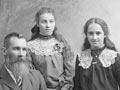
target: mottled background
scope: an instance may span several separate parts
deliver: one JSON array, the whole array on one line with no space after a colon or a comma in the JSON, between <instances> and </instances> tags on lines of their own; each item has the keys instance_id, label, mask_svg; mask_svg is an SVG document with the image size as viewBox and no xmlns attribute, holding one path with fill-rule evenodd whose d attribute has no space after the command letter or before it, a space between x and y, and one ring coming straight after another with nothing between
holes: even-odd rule
<instances>
[{"instance_id":1,"label":"mottled background","mask_svg":"<svg viewBox=\"0 0 120 90\"><path fill-rule=\"evenodd\" d=\"M0 0L0 48L2 47L3 39L5 36L7 34L11 32L16 31L24 34L28 41L29 37L30 39L31 34L30 30L34 25L35 24L34 20L34 16L38 9L39 9L43 6L45 6L53 8L55 10L57 18L57 26L60 33L64 35L64 36L68 41L72 48L75 53L80 52L83 41L84 36L83 33L83 26L86 21L87 20L92 17L99 17L104 19L108 24L110 29L110 33L111 33L110 37L115 44L119 51L120 49L120 43L119 41L120 37L119 33L120 23L120 0ZM2 63L3 65L4 60L3 58L3 54L0 50L0 67Z\"/></svg>"}]
</instances>

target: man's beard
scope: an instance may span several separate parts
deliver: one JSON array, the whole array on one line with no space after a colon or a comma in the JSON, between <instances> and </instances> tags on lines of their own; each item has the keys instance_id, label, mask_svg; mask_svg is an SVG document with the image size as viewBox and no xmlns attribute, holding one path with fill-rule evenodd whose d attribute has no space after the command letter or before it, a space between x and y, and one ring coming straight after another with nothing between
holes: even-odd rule
<instances>
[{"instance_id":1,"label":"man's beard","mask_svg":"<svg viewBox=\"0 0 120 90\"><path fill-rule=\"evenodd\" d=\"M23 76L28 75L29 71L28 66L27 68L27 63L23 61L19 61L15 63L14 63L12 67L13 69L13 73L16 79L17 78L20 76L23 77Z\"/></svg>"}]
</instances>

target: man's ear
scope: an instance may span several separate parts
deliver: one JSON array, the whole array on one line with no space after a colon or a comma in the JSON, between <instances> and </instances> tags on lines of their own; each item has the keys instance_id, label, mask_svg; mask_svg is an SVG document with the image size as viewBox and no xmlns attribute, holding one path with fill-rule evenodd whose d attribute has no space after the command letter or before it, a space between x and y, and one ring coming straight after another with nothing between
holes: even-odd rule
<instances>
[{"instance_id":1,"label":"man's ear","mask_svg":"<svg viewBox=\"0 0 120 90\"><path fill-rule=\"evenodd\" d=\"M8 50L4 47L1 48L1 49L4 55L6 55L7 51Z\"/></svg>"}]
</instances>

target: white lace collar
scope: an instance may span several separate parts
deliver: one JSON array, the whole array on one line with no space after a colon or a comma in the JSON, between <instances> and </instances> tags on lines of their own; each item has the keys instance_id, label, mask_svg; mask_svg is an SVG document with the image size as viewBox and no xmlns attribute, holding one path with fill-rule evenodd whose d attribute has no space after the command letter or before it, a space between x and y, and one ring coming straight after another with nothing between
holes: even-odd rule
<instances>
[{"instance_id":1,"label":"white lace collar","mask_svg":"<svg viewBox=\"0 0 120 90\"><path fill-rule=\"evenodd\" d=\"M115 59L116 55L117 57L117 52L109 49L105 48L99 56L100 57L98 57L104 68L105 67L110 67L112 63L113 65L115 61ZM84 51L79 55L78 54L79 58L79 62L80 60L79 66L81 66L85 69L89 68L90 67L92 63L91 64L93 57L91 55L91 51L92 50L88 49Z\"/></svg>"},{"instance_id":2,"label":"white lace collar","mask_svg":"<svg viewBox=\"0 0 120 90\"><path fill-rule=\"evenodd\" d=\"M43 55L41 56L46 55L44 56L52 55L56 53L61 53L63 51L63 47L64 47L63 43L61 43L57 40L54 38L50 38L52 39L46 40L38 39L28 42L28 45L27 43L29 50L30 48L31 52L35 53L37 55Z\"/></svg>"}]
</instances>

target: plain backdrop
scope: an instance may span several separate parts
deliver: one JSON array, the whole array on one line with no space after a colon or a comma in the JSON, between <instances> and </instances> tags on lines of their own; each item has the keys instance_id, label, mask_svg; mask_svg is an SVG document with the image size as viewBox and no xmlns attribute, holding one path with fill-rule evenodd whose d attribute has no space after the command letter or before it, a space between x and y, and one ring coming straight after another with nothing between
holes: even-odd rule
<instances>
[{"instance_id":1,"label":"plain backdrop","mask_svg":"<svg viewBox=\"0 0 120 90\"><path fill-rule=\"evenodd\" d=\"M104 19L107 23L109 27L110 33L110 37L111 39L115 44L118 50L120 50L120 26L120 0L0 0L0 47L1 48L3 43L3 39L6 35L7 34L11 32L16 31L20 33L24 34L27 40L30 39L31 33L31 29L34 25L35 24L34 19L35 14L40 8L44 6L53 8L55 10L57 19L56 21L59 32L63 35L71 46L71 47L74 52L76 57L76 54L81 52L81 47L83 43L84 40L83 27L85 23L89 18L94 17L98 17ZM0 48L0 68L3 63L4 63L4 58L3 54Z\"/></svg>"}]
</instances>

